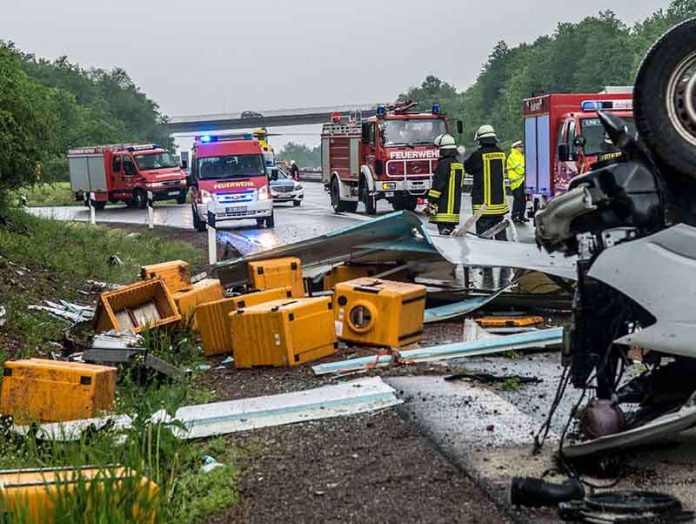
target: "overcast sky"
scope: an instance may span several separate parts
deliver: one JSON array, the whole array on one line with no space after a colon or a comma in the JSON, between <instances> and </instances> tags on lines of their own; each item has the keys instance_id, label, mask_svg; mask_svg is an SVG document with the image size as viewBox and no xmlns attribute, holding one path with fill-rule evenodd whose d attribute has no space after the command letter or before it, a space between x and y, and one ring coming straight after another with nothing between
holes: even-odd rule
<instances>
[{"instance_id":1,"label":"overcast sky","mask_svg":"<svg viewBox=\"0 0 696 524\"><path fill-rule=\"evenodd\" d=\"M123 67L150 97L158 101L165 114L177 115L389 101L431 73L464 88L473 82L495 43L503 39L512 45L552 32L559 21L575 21L604 9L612 9L626 22L634 22L669 4L668 0L464 0L438 3L421 0L266 0L261 2L230 0L122 0L114 3L94 0L4 0L0 12L0 39L14 41L22 50L53 59L64 54L84 67Z\"/></svg>"}]
</instances>

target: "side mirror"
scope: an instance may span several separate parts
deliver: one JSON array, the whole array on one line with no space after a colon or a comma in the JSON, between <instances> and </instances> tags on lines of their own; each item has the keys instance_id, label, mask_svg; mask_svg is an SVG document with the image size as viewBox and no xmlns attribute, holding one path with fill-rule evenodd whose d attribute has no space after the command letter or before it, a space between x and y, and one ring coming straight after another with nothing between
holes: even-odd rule
<instances>
[{"instance_id":1,"label":"side mirror","mask_svg":"<svg viewBox=\"0 0 696 524\"><path fill-rule=\"evenodd\" d=\"M562 162L566 162L570 160L569 156L569 148L567 144L559 144L558 147L558 153L557 151L558 160Z\"/></svg>"},{"instance_id":2,"label":"side mirror","mask_svg":"<svg viewBox=\"0 0 696 524\"><path fill-rule=\"evenodd\" d=\"M371 142L371 138L372 122L364 122L361 129L362 133L362 142L365 144L370 144Z\"/></svg>"},{"instance_id":3,"label":"side mirror","mask_svg":"<svg viewBox=\"0 0 696 524\"><path fill-rule=\"evenodd\" d=\"M188 162L186 160L182 160L181 163L181 167L183 170L187 170L188 168Z\"/></svg>"},{"instance_id":4,"label":"side mirror","mask_svg":"<svg viewBox=\"0 0 696 524\"><path fill-rule=\"evenodd\" d=\"M461 120L457 120L456 122L456 126L458 134L463 134L463 123Z\"/></svg>"},{"instance_id":5,"label":"side mirror","mask_svg":"<svg viewBox=\"0 0 696 524\"><path fill-rule=\"evenodd\" d=\"M586 140L585 137L581 136L576 136L574 140L573 144L576 149L584 148L586 144Z\"/></svg>"}]
</instances>

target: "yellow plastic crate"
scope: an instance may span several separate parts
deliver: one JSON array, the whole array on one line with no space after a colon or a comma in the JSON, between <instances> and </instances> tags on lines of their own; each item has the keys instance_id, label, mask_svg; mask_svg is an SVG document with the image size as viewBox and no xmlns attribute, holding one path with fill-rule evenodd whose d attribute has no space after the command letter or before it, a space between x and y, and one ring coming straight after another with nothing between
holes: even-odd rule
<instances>
[{"instance_id":1,"label":"yellow plastic crate","mask_svg":"<svg viewBox=\"0 0 696 524\"><path fill-rule=\"evenodd\" d=\"M335 285L334 302L337 332L340 339L360 344L389 347L398 347L413 344L422 338L426 292L426 287L421 285L368 278L362 278Z\"/></svg>"},{"instance_id":2,"label":"yellow plastic crate","mask_svg":"<svg viewBox=\"0 0 696 524\"><path fill-rule=\"evenodd\" d=\"M94 319L94 327L97 332L107 331L113 329L117 331L131 330L137 334L147 327L154 328L178 323L181 319L172 296L162 280L158 278L139 282L124 286L112 291L103 292L100 297Z\"/></svg>"},{"instance_id":3,"label":"yellow plastic crate","mask_svg":"<svg viewBox=\"0 0 696 524\"><path fill-rule=\"evenodd\" d=\"M236 309L235 299L231 298L227 298L200 304L196 307L196 320L201 338L202 351L205 356L213 356L232 352L232 336L229 318L229 314Z\"/></svg>"},{"instance_id":4,"label":"yellow plastic crate","mask_svg":"<svg viewBox=\"0 0 696 524\"><path fill-rule=\"evenodd\" d=\"M273 259L253 262L249 262L248 266L250 285L251 289L262 290L267 290L289 286L292 290L292 296L296 298L304 297L305 294L301 263L300 259L295 257L287 257L283 258Z\"/></svg>"},{"instance_id":5,"label":"yellow plastic crate","mask_svg":"<svg viewBox=\"0 0 696 524\"><path fill-rule=\"evenodd\" d=\"M194 317L196 308L199 304L224 299L224 289L218 279L204 279L194 284L192 287L176 292L173 297L177 308L183 322L188 322L193 318L192 327L196 328L197 324Z\"/></svg>"},{"instance_id":6,"label":"yellow plastic crate","mask_svg":"<svg viewBox=\"0 0 696 524\"><path fill-rule=\"evenodd\" d=\"M76 488L82 487L80 496L87 496L87 508L108 502L105 492L120 500L132 500L132 523L154 523L158 519L155 509L159 492L158 486L147 478L121 467L99 467L87 466L78 469L68 468L45 468L10 470L0 470L0 498L4 515L8 522L32 522L50 524L56 521L55 508L57 500L71 500L75 495ZM88 501L94 500L93 505Z\"/></svg>"},{"instance_id":7,"label":"yellow plastic crate","mask_svg":"<svg viewBox=\"0 0 696 524\"><path fill-rule=\"evenodd\" d=\"M141 268L141 276L143 280L157 278L161 278L171 293L174 293L183 289L191 287L191 278L189 264L181 259L168 262L143 266Z\"/></svg>"},{"instance_id":8,"label":"yellow plastic crate","mask_svg":"<svg viewBox=\"0 0 696 524\"><path fill-rule=\"evenodd\" d=\"M239 368L248 368L256 366L272 366L276 367L295 366L334 354L336 350L336 337L331 300L328 296L315 298L286 299L270 302L244 309L240 309L230 315L230 319L233 336L233 347L235 366Z\"/></svg>"},{"instance_id":9,"label":"yellow plastic crate","mask_svg":"<svg viewBox=\"0 0 696 524\"><path fill-rule=\"evenodd\" d=\"M237 296L232 298L236 309L241 309L261 304L272 301L285 299L294 297L293 296L292 288L288 286L284 287L255 292Z\"/></svg>"},{"instance_id":10,"label":"yellow plastic crate","mask_svg":"<svg viewBox=\"0 0 696 524\"><path fill-rule=\"evenodd\" d=\"M33 422L60 422L95 417L104 412L109 412L113 409L116 379L116 368L89 364L40 359L5 361L0 400L0 412L4 415L11 415L16 422L22 424Z\"/></svg>"}]
</instances>

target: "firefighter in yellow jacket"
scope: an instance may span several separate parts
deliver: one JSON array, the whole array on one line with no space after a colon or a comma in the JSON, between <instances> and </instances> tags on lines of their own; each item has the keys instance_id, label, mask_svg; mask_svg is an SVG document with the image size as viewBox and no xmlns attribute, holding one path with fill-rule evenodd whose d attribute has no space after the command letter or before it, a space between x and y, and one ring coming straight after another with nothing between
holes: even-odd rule
<instances>
[{"instance_id":1,"label":"firefighter in yellow jacket","mask_svg":"<svg viewBox=\"0 0 696 524\"><path fill-rule=\"evenodd\" d=\"M524 145L522 141L518 141L513 143L507 159L507 170L510 187L513 198L513 204L511 216L513 221L518 224L528 222L528 220L525 216L526 207L525 188L524 184L525 180L525 168Z\"/></svg>"},{"instance_id":2,"label":"firefighter in yellow jacket","mask_svg":"<svg viewBox=\"0 0 696 524\"><path fill-rule=\"evenodd\" d=\"M434 143L440 150L440 157L433 178L432 186L427 195L428 203L426 214L430 217L430 221L437 225L439 233L443 235L448 235L452 233L459 223L461 203L461 192L463 183L464 167L457 157L458 152L454 137L448 134L438 135Z\"/></svg>"}]
</instances>

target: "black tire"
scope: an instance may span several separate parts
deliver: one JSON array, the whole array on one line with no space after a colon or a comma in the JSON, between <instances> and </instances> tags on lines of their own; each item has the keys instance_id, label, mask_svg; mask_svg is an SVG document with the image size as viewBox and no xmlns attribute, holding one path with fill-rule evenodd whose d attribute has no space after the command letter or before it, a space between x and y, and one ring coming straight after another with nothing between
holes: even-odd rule
<instances>
[{"instance_id":1,"label":"black tire","mask_svg":"<svg viewBox=\"0 0 696 524\"><path fill-rule=\"evenodd\" d=\"M176 203L180 205L182 205L186 203L187 198L187 194L183 194L176 198Z\"/></svg>"},{"instance_id":2,"label":"black tire","mask_svg":"<svg viewBox=\"0 0 696 524\"><path fill-rule=\"evenodd\" d=\"M265 219L263 218L257 218L256 221L258 227L260 227L264 226L265 222Z\"/></svg>"},{"instance_id":3,"label":"black tire","mask_svg":"<svg viewBox=\"0 0 696 524\"><path fill-rule=\"evenodd\" d=\"M361 199L365 207L365 213L368 215L375 215L377 211L377 201L375 196L369 194L368 188L364 186L362 192L362 197Z\"/></svg>"},{"instance_id":4,"label":"black tire","mask_svg":"<svg viewBox=\"0 0 696 524\"><path fill-rule=\"evenodd\" d=\"M105 209L107 202L105 201L94 201L94 200L91 202L92 208L93 206L96 211L100 211Z\"/></svg>"},{"instance_id":5,"label":"black tire","mask_svg":"<svg viewBox=\"0 0 696 524\"><path fill-rule=\"evenodd\" d=\"M205 232L207 229L207 225L205 221L201 220L195 208L192 205L193 224L196 231L201 232Z\"/></svg>"},{"instance_id":6,"label":"black tire","mask_svg":"<svg viewBox=\"0 0 696 524\"><path fill-rule=\"evenodd\" d=\"M265 222L266 228L270 228L268 229L274 228L274 214L273 212L270 216L265 219Z\"/></svg>"},{"instance_id":7,"label":"black tire","mask_svg":"<svg viewBox=\"0 0 696 524\"><path fill-rule=\"evenodd\" d=\"M135 206L139 209L146 209L147 205L147 195L144 190L139 189L134 190L134 196Z\"/></svg>"},{"instance_id":8,"label":"black tire","mask_svg":"<svg viewBox=\"0 0 696 524\"><path fill-rule=\"evenodd\" d=\"M394 198L391 202L392 207L394 211L400 211L404 209L405 209L405 201L403 198L399 197L394 197Z\"/></svg>"},{"instance_id":9,"label":"black tire","mask_svg":"<svg viewBox=\"0 0 696 524\"><path fill-rule=\"evenodd\" d=\"M696 180L696 87L693 83L689 86L686 79L696 74L696 17L676 26L655 43L643 60L636 79L634 98L635 121L640 136L663 163L684 175Z\"/></svg>"},{"instance_id":10,"label":"black tire","mask_svg":"<svg viewBox=\"0 0 696 524\"><path fill-rule=\"evenodd\" d=\"M297 207L301 206L302 201L301 200L297 200L293 201L293 207Z\"/></svg>"},{"instance_id":11,"label":"black tire","mask_svg":"<svg viewBox=\"0 0 696 524\"><path fill-rule=\"evenodd\" d=\"M125 203L127 207L132 208L137 207L137 203L135 199L133 198L126 200Z\"/></svg>"},{"instance_id":12,"label":"black tire","mask_svg":"<svg viewBox=\"0 0 696 524\"><path fill-rule=\"evenodd\" d=\"M354 201L349 201L341 200L340 195L340 188L338 178L334 177L331 182L329 191L331 199L331 205L335 213L348 212L356 212L358 203Z\"/></svg>"}]
</instances>

